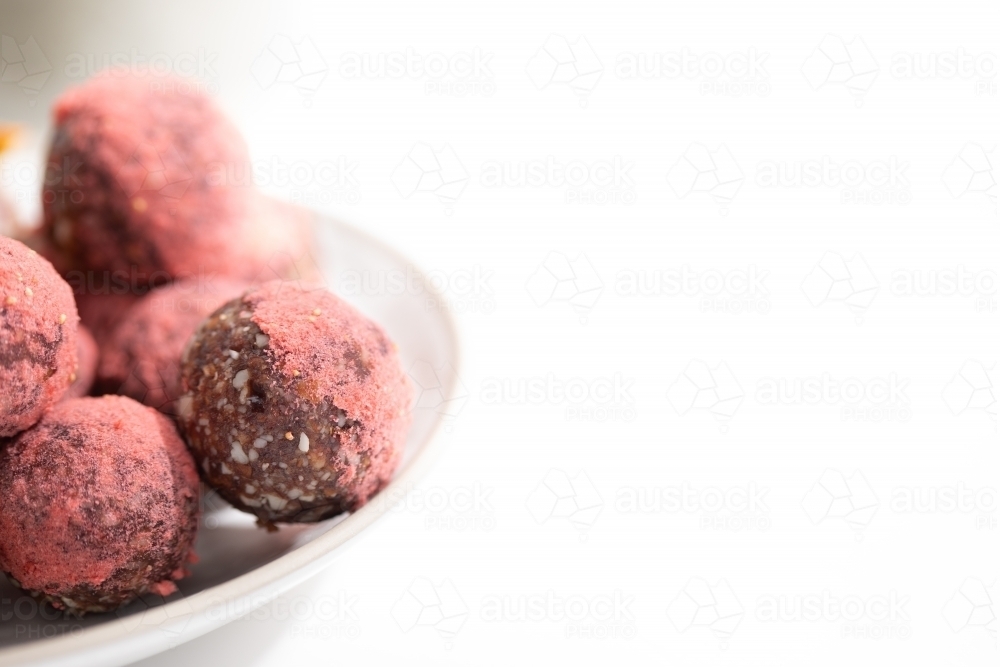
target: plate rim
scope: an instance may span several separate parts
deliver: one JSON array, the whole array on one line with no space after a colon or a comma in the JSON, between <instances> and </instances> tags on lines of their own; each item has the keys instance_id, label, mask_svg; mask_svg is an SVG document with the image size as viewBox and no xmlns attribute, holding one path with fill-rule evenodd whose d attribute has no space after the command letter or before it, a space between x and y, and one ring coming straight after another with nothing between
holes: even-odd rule
<instances>
[{"instance_id":1,"label":"plate rim","mask_svg":"<svg viewBox=\"0 0 1000 667\"><path fill-rule=\"evenodd\" d=\"M411 485L429 471L444 449L440 433L444 419L439 413L430 430L418 448L419 453L399 469L390 483L365 505L313 540L259 567L224 582L157 607L158 615L166 618L163 622L138 629L129 629L125 623L110 621L66 635L8 647L0 647L0 663L11 666L55 664L72 655L75 664L112 666L125 664L152 656L215 630L271 601L283 593L322 571L366 528L389 511L390 503L376 501ZM422 275L425 271L388 243L337 216L298 206L319 220L333 224L375 246ZM440 315L454 343L452 365L455 371L448 380L445 395L454 398L463 361L459 329L452 313L443 308ZM214 606L228 604L259 592L239 613L224 613L217 619L203 618ZM185 626L181 641L173 640L163 631L182 621ZM441 291L425 280L426 289L435 297L443 297ZM190 631L187 624L194 619L203 619L198 627ZM109 654L114 647L120 648L114 658ZM123 649L136 646L132 652Z\"/></svg>"}]
</instances>

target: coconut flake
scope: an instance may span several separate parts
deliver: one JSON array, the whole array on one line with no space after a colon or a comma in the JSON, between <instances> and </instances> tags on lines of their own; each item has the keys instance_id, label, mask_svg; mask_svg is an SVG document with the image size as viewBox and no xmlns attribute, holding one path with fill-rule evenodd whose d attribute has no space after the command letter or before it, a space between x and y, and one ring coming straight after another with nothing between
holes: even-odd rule
<instances>
[{"instance_id":1,"label":"coconut flake","mask_svg":"<svg viewBox=\"0 0 1000 667\"><path fill-rule=\"evenodd\" d=\"M268 504L272 510L278 511L283 509L287 504L287 500L278 496L271 494L264 494L264 498L266 499Z\"/></svg>"},{"instance_id":2,"label":"coconut flake","mask_svg":"<svg viewBox=\"0 0 1000 667\"><path fill-rule=\"evenodd\" d=\"M239 443L235 441L231 443L232 448L231 452L231 456L234 461L241 464L245 464L249 463L249 459Z\"/></svg>"},{"instance_id":3,"label":"coconut flake","mask_svg":"<svg viewBox=\"0 0 1000 667\"><path fill-rule=\"evenodd\" d=\"M247 382L249 378L249 372L246 368L238 372L237 372L233 379L232 383L234 387L239 390L243 389Z\"/></svg>"}]
</instances>

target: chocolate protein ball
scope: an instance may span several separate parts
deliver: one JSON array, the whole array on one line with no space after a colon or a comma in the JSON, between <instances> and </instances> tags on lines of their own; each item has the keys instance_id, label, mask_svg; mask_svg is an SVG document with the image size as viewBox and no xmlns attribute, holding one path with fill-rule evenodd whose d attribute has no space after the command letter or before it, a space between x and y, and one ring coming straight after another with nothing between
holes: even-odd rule
<instances>
[{"instance_id":1,"label":"chocolate protein ball","mask_svg":"<svg viewBox=\"0 0 1000 667\"><path fill-rule=\"evenodd\" d=\"M166 77L145 77L109 70L64 93L54 105L55 133L50 151L43 194L44 230L72 269L132 276L148 286L209 271L253 278L264 259L252 244L250 207L253 190L249 156L243 138L212 100L190 82Z\"/></svg>"},{"instance_id":2,"label":"chocolate protein ball","mask_svg":"<svg viewBox=\"0 0 1000 667\"><path fill-rule=\"evenodd\" d=\"M77 357L78 361L75 379L64 396L63 400L82 397L87 395L93 386L96 374L99 358L99 352L97 343L86 327L79 325L77 332Z\"/></svg>"},{"instance_id":3,"label":"chocolate protein ball","mask_svg":"<svg viewBox=\"0 0 1000 667\"><path fill-rule=\"evenodd\" d=\"M174 414L174 402L181 396L180 359L188 340L203 320L225 302L240 294L246 285L222 280L195 280L177 282L152 292L130 308L112 333L103 341L99 371L98 389L103 393L117 393L125 395L170 415Z\"/></svg>"},{"instance_id":4,"label":"chocolate protein ball","mask_svg":"<svg viewBox=\"0 0 1000 667\"><path fill-rule=\"evenodd\" d=\"M401 457L410 420L411 386L402 370L396 349L381 328L333 294L296 283L273 281L253 289L214 312L193 336L183 356L182 372L185 394L178 403L180 424L206 482L235 507L257 515L259 523L270 528L276 522L314 522L358 508L388 483Z\"/></svg>"},{"instance_id":5,"label":"chocolate protein ball","mask_svg":"<svg viewBox=\"0 0 1000 667\"><path fill-rule=\"evenodd\" d=\"M12 436L36 423L44 411L60 400L75 378L77 366L77 330L79 318L70 288L59 276L49 262L20 242L0 236L0 438Z\"/></svg>"},{"instance_id":6,"label":"chocolate protein ball","mask_svg":"<svg viewBox=\"0 0 1000 667\"><path fill-rule=\"evenodd\" d=\"M171 420L125 396L70 399L53 407L35 427L17 436L0 453L0 566L18 586L56 607L76 613L110 611L146 592L167 596L176 590L174 581L186 575L185 565L192 560L192 548L199 516L197 471Z\"/></svg>"}]
</instances>

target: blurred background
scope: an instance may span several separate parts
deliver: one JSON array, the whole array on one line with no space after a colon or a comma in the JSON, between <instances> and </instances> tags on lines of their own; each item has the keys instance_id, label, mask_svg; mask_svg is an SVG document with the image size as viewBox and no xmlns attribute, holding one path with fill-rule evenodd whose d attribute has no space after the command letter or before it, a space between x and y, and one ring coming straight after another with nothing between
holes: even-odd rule
<instances>
[{"instance_id":1,"label":"blurred background","mask_svg":"<svg viewBox=\"0 0 1000 667\"><path fill-rule=\"evenodd\" d=\"M5 153L2 187L28 220L37 214L37 172L51 128L47 109L61 92L109 63L192 77L231 113L249 142L259 188L361 227L404 252L438 281L446 297L427 305L453 313L463 335L462 401L448 409L447 454L429 477L320 577L241 621L141 664L279 664L310 660L350 663L391 658L421 664L651 661L687 664L992 664L996 654L997 486L996 396L998 227L996 173L998 126L996 3L965 1L913 6L890 2L752 3L508 3L142 2L2 2L0 120L24 125L22 141ZM427 590L453 601L457 625L401 624L391 613L398 600ZM809 619L800 605L825 595L870 609ZM844 392L804 397L802 383L826 381ZM552 612L551 600L584 602L581 616ZM931 500L965 493L971 500L959 510ZM547 610L536 618L517 614L534 600ZM937 279L965 275L960 289Z\"/></svg>"}]
</instances>

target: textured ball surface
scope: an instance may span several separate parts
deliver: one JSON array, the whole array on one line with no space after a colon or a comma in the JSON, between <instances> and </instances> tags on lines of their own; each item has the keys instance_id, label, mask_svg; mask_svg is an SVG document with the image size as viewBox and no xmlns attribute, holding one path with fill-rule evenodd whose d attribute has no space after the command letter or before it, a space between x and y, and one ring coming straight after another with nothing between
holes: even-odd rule
<instances>
[{"instance_id":1,"label":"textured ball surface","mask_svg":"<svg viewBox=\"0 0 1000 667\"><path fill-rule=\"evenodd\" d=\"M224 305L203 323L190 342L181 363L185 394L179 402L180 423L207 483L234 506L257 515L261 524L316 521L358 508L388 483L401 457L410 420L412 389L402 370L396 349L381 328L330 292L273 280Z\"/></svg>"},{"instance_id":2,"label":"textured ball surface","mask_svg":"<svg viewBox=\"0 0 1000 667\"><path fill-rule=\"evenodd\" d=\"M105 340L115 329L129 309L139 301L142 297L127 293L81 293L74 290L74 295L79 313L81 323L86 326L98 341Z\"/></svg>"},{"instance_id":3,"label":"textured ball surface","mask_svg":"<svg viewBox=\"0 0 1000 667\"><path fill-rule=\"evenodd\" d=\"M77 354L78 364L75 379L62 400L86 396L94 385L99 358L99 351L97 343L86 327L79 325L77 332Z\"/></svg>"},{"instance_id":4,"label":"textured ball surface","mask_svg":"<svg viewBox=\"0 0 1000 667\"><path fill-rule=\"evenodd\" d=\"M155 411L123 396L71 399L50 409L36 427L16 437L0 453L0 567L21 587L54 605L77 613L112 610L147 591L166 596L176 590L175 581L185 575L198 522L198 479L194 464L172 422Z\"/></svg>"},{"instance_id":5,"label":"textured ball surface","mask_svg":"<svg viewBox=\"0 0 1000 667\"><path fill-rule=\"evenodd\" d=\"M130 309L102 346L98 386L103 392L123 394L170 415L174 415L174 403L181 395L180 359L188 340L204 319L221 305L241 292L245 285L226 281L209 281L193 280L178 282L153 291Z\"/></svg>"},{"instance_id":6,"label":"textured ball surface","mask_svg":"<svg viewBox=\"0 0 1000 667\"><path fill-rule=\"evenodd\" d=\"M70 287L61 279L49 262L20 242L0 236L0 437L9 437L33 425L47 409L59 401L72 383L77 367L77 330L79 319Z\"/></svg>"},{"instance_id":7,"label":"textured ball surface","mask_svg":"<svg viewBox=\"0 0 1000 667\"><path fill-rule=\"evenodd\" d=\"M56 129L48 160L46 184L43 191L44 230L72 269L135 275L148 286L169 279L197 276L210 268L231 275L255 276L260 260L246 244L252 188L249 154L239 133L208 96L186 81L106 72L65 93L53 107Z\"/></svg>"}]
</instances>

